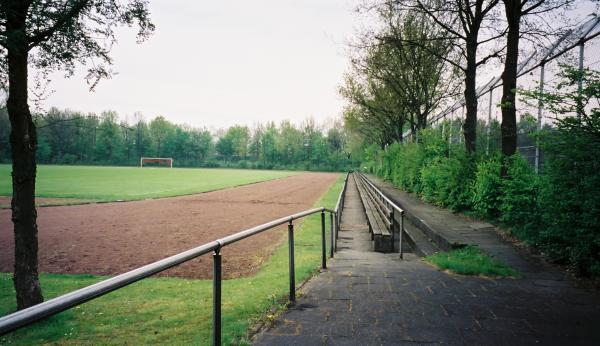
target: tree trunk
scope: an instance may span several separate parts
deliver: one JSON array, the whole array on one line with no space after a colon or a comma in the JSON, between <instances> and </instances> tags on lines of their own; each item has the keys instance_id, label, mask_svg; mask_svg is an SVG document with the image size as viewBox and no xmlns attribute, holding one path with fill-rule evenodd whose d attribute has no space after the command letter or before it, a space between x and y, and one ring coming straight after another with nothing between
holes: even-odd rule
<instances>
[{"instance_id":1,"label":"tree trunk","mask_svg":"<svg viewBox=\"0 0 600 346\"><path fill-rule=\"evenodd\" d=\"M507 47L506 59L502 76L503 86L503 92L501 104L502 118L501 130L502 140L502 154L507 157L515 154L517 146L517 140L516 101L517 73L519 49L519 38L521 11L521 0L504 0L507 22L508 22Z\"/></svg>"},{"instance_id":2,"label":"tree trunk","mask_svg":"<svg viewBox=\"0 0 600 346\"><path fill-rule=\"evenodd\" d=\"M7 57L9 77L9 94L7 105L11 126L10 138L12 149L12 183L13 191L11 205L14 228L15 260L13 279L16 292L17 308L20 310L42 302L43 298L38 276L38 247L35 200L36 156L35 158L37 144L36 131L28 106L28 53L27 40L25 36L25 20L27 12L27 5L17 2L10 9L6 24L7 38Z\"/></svg>"},{"instance_id":3,"label":"tree trunk","mask_svg":"<svg viewBox=\"0 0 600 346\"><path fill-rule=\"evenodd\" d=\"M476 91L476 71L477 67L476 62L476 39L475 42L467 42L467 64L465 74L465 92L464 90L466 114L463 126L463 130L465 142L465 146L467 153L472 154L476 152L476 135L477 113L477 107L478 107Z\"/></svg>"}]
</instances>

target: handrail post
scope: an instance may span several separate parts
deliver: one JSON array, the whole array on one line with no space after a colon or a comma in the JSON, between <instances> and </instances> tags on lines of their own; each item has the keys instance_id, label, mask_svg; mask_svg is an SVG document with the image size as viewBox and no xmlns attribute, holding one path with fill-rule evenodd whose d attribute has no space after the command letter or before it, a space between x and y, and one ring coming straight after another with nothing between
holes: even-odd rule
<instances>
[{"instance_id":1,"label":"handrail post","mask_svg":"<svg viewBox=\"0 0 600 346\"><path fill-rule=\"evenodd\" d=\"M336 233L335 231L336 240L339 240L339 233L340 227L341 221L340 223L341 217L341 208L336 214ZM337 250L337 242L336 244L336 252Z\"/></svg>"},{"instance_id":2,"label":"handrail post","mask_svg":"<svg viewBox=\"0 0 600 346\"><path fill-rule=\"evenodd\" d=\"M294 225L291 219L288 225L288 230L289 264L289 299L292 304L296 302L295 283L295 273L294 250Z\"/></svg>"},{"instance_id":3,"label":"handrail post","mask_svg":"<svg viewBox=\"0 0 600 346\"><path fill-rule=\"evenodd\" d=\"M392 252L396 251L395 250L394 248L395 246L395 240L396 234L395 236L397 226L397 222L395 217L396 215L395 210L392 206L391 211L391 234L392 248ZM386 204L386 208L388 206L387 202Z\"/></svg>"},{"instance_id":4,"label":"handrail post","mask_svg":"<svg viewBox=\"0 0 600 346\"><path fill-rule=\"evenodd\" d=\"M326 269L327 268L326 263L326 249L325 220L325 215L324 211L325 210L321 211L321 220L322 248L322 269Z\"/></svg>"},{"instance_id":5,"label":"handrail post","mask_svg":"<svg viewBox=\"0 0 600 346\"><path fill-rule=\"evenodd\" d=\"M330 218L330 258L333 258L334 256L334 242L335 244L334 235L334 220L333 213L330 212L329 214Z\"/></svg>"},{"instance_id":6,"label":"handrail post","mask_svg":"<svg viewBox=\"0 0 600 346\"><path fill-rule=\"evenodd\" d=\"M221 284L222 274L221 261L220 248L216 248L213 254L213 346L221 346Z\"/></svg>"},{"instance_id":7,"label":"handrail post","mask_svg":"<svg viewBox=\"0 0 600 346\"><path fill-rule=\"evenodd\" d=\"M401 214L401 221L399 239L399 245L400 259L403 259L403 242L404 224L404 211L402 211Z\"/></svg>"}]
</instances>

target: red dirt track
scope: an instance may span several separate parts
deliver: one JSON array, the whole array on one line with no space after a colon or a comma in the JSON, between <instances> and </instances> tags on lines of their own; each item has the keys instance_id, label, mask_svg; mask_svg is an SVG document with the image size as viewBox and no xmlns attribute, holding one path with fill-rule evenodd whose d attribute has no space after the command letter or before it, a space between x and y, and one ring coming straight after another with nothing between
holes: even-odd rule
<instances>
[{"instance_id":1,"label":"red dirt track","mask_svg":"<svg viewBox=\"0 0 600 346\"><path fill-rule=\"evenodd\" d=\"M188 196L129 202L50 207L38 208L40 271L56 273L87 273L103 275L115 275L259 224L310 208L314 203L334 182L339 175L326 173L305 173L291 177L229 189ZM280 228L246 239L222 249L224 276L228 278L248 275L256 272L260 265L282 239L283 233ZM0 210L0 272L12 272L14 257L14 242L10 209ZM206 255L171 269L163 275L193 278L210 278L212 274L212 260L210 255Z\"/></svg>"}]
</instances>

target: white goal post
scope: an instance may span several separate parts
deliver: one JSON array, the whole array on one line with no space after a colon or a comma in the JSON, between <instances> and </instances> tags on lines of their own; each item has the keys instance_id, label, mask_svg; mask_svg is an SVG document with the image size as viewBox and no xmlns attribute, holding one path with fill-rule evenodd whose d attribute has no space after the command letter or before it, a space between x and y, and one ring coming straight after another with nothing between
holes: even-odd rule
<instances>
[{"instance_id":1,"label":"white goal post","mask_svg":"<svg viewBox=\"0 0 600 346\"><path fill-rule=\"evenodd\" d=\"M169 169L173 167L173 159L171 158L148 157L147 157L141 157L140 160L140 168L142 168L145 162L146 163L157 163L160 167L161 163L166 163L169 165Z\"/></svg>"}]
</instances>

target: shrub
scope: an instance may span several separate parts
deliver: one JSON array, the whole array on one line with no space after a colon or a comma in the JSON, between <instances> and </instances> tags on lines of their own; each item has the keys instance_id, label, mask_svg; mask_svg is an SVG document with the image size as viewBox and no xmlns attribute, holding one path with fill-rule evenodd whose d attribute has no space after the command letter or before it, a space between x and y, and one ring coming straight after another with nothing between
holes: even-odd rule
<instances>
[{"instance_id":1,"label":"shrub","mask_svg":"<svg viewBox=\"0 0 600 346\"><path fill-rule=\"evenodd\" d=\"M417 193L420 192L420 174L421 168L425 160L424 152L417 143L406 143L398 153L394 160L391 176L392 182L396 185L409 192L413 192Z\"/></svg>"},{"instance_id":2,"label":"shrub","mask_svg":"<svg viewBox=\"0 0 600 346\"><path fill-rule=\"evenodd\" d=\"M60 163L65 164L73 164L77 162L78 161L78 157L76 155L72 154L65 154L61 157L60 162Z\"/></svg>"},{"instance_id":3,"label":"shrub","mask_svg":"<svg viewBox=\"0 0 600 346\"><path fill-rule=\"evenodd\" d=\"M461 210L468 209L470 205L470 198L471 192L470 187L472 183L470 180L471 174L468 169L469 165L466 161L465 155L456 157L437 157L424 166L421 171L421 192L424 199L429 202L443 206L447 206L456 211Z\"/></svg>"},{"instance_id":4,"label":"shrub","mask_svg":"<svg viewBox=\"0 0 600 346\"><path fill-rule=\"evenodd\" d=\"M600 274L600 159L600 145L591 138L581 133L563 128L559 126L559 132L546 139L545 151L546 155L545 170L547 181L542 192L540 204L544 212L544 220L546 225L539 235L539 246L554 259L560 262L573 264L583 274Z\"/></svg>"},{"instance_id":5,"label":"shrub","mask_svg":"<svg viewBox=\"0 0 600 346\"><path fill-rule=\"evenodd\" d=\"M448 164L448 160L440 157L433 159L428 165L422 167L421 171L422 195L424 200L439 205L444 205L447 198L448 191L440 185L443 181L447 180L450 172L445 168Z\"/></svg>"},{"instance_id":6,"label":"shrub","mask_svg":"<svg viewBox=\"0 0 600 346\"><path fill-rule=\"evenodd\" d=\"M474 163L467 155L464 151L461 150L453 155L454 161L451 169L449 168L453 173L453 179L446 184L451 191L450 191L446 205L456 211L459 211L472 209L472 201L471 201L473 193L472 189L474 177Z\"/></svg>"},{"instance_id":7,"label":"shrub","mask_svg":"<svg viewBox=\"0 0 600 346\"><path fill-rule=\"evenodd\" d=\"M538 246L555 260L572 265L582 274L600 275L600 125L600 110L598 106L600 98L600 72L584 70L583 74L576 68L566 68L561 74L562 80L551 94L542 95L549 110L564 117L556 122L557 128L542 138L543 149L545 154L544 171L546 178L539 201L544 223L538 235ZM578 92L578 84L582 79L584 87ZM581 116L574 116L578 110Z\"/></svg>"},{"instance_id":8,"label":"shrub","mask_svg":"<svg viewBox=\"0 0 600 346\"><path fill-rule=\"evenodd\" d=\"M418 137L426 160L435 158L436 157L448 156L449 149L447 141L441 137L440 132L435 128L429 128L419 131Z\"/></svg>"},{"instance_id":9,"label":"shrub","mask_svg":"<svg viewBox=\"0 0 600 346\"><path fill-rule=\"evenodd\" d=\"M477 164L475 176L472 189L472 209L483 216L494 218L498 217L500 213L501 193L501 179L500 175L501 171L501 161L499 155L490 159L481 161Z\"/></svg>"},{"instance_id":10,"label":"shrub","mask_svg":"<svg viewBox=\"0 0 600 346\"><path fill-rule=\"evenodd\" d=\"M531 243L536 243L535 229L539 227L541 222L538 203L538 199L540 184L540 180L534 171L523 157L517 154L507 159L508 176L502 180L501 185L502 194L500 198L500 221L512 226L512 230L522 239Z\"/></svg>"}]
</instances>

